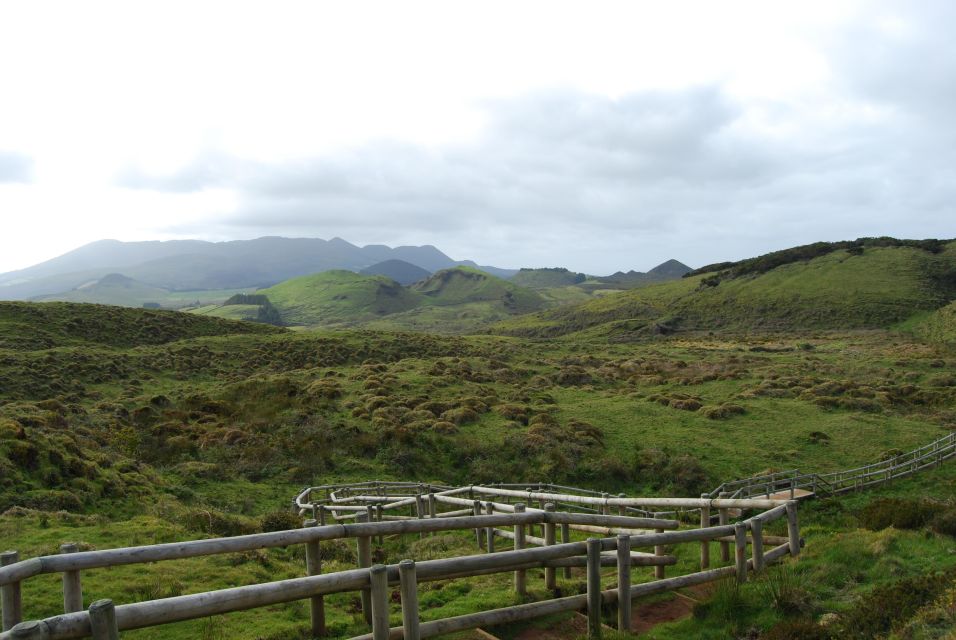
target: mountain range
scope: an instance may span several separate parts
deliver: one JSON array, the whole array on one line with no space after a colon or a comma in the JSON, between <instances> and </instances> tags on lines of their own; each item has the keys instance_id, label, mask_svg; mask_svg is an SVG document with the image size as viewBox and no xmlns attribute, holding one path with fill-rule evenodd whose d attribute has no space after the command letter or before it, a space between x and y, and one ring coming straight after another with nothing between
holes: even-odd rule
<instances>
[{"instance_id":1,"label":"mountain range","mask_svg":"<svg viewBox=\"0 0 956 640\"><path fill-rule=\"evenodd\" d=\"M293 277L334 269L358 271L388 260L401 260L430 272L457 266L475 267L499 277L511 277L517 270L478 265L471 261L456 261L431 245L390 247L383 245L356 246L342 239L264 237L245 241L213 242L190 240L131 242L104 240L91 243L58 257L21 270L0 274L0 299L27 299L72 291L115 272L149 286L175 291L254 288L267 287Z\"/></svg>"},{"instance_id":2,"label":"mountain range","mask_svg":"<svg viewBox=\"0 0 956 640\"><path fill-rule=\"evenodd\" d=\"M64 300L121 304L135 304L163 297L163 292L173 292L254 290L273 286L291 278L332 270L345 270L389 277L404 285L411 284L439 271L460 266L474 268L500 278L508 279L518 274L518 270L478 264L469 260L455 260L432 245L415 246L355 245L341 239L264 237L252 240L219 242L188 240L129 242L102 240L85 245L58 257L21 270L0 274L0 300ZM674 260L654 269L677 264L677 277L691 269ZM657 280L653 270L647 274L629 272L635 283L644 276ZM207 296L202 302L217 302Z\"/></svg>"}]
</instances>

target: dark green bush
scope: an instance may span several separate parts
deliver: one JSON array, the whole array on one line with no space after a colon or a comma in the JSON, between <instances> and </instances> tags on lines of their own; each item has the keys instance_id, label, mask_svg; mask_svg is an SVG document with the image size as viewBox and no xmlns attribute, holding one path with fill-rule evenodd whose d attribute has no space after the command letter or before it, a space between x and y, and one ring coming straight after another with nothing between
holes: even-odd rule
<instances>
[{"instance_id":1,"label":"dark green bush","mask_svg":"<svg viewBox=\"0 0 956 640\"><path fill-rule=\"evenodd\" d=\"M859 598L849 610L842 614L834 636L850 640L875 638L892 630L895 624L909 620L920 608L936 599L946 587L952 584L956 571L952 570L945 573L936 573L903 579L888 585L878 586L872 591Z\"/></svg>"},{"instance_id":2,"label":"dark green bush","mask_svg":"<svg viewBox=\"0 0 956 640\"><path fill-rule=\"evenodd\" d=\"M956 536L956 507L951 507L938 513L930 522L930 526L934 532L946 535Z\"/></svg>"},{"instance_id":3,"label":"dark green bush","mask_svg":"<svg viewBox=\"0 0 956 640\"><path fill-rule=\"evenodd\" d=\"M303 518L289 510L279 510L263 515L260 519L259 528L264 532L284 531L301 528L303 524Z\"/></svg>"},{"instance_id":4,"label":"dark green bush","mask_svg":"<svg viewBox=\"0 0 956 640\"><path fill-rule=\"evenodd\" d=\"M918 529L926 525L937 512L938 506L925 500L918 500L898 498L879 498L868 503L862 510L859 515L860 524L864 527L876 531L892 526L898 529Z\"/></svg>"}]
</instances>

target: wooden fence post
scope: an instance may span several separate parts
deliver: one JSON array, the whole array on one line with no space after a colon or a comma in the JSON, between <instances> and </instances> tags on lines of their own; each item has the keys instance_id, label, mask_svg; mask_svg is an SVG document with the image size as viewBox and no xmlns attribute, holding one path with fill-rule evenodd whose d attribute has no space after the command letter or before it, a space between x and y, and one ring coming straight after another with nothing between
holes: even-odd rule
<instances>
[{"instance_id":1,"label":"wooden fence post","mask_svg":"<svg viewBox=\"0 0 956 640\"><path fill-rule=\"evenodd\" d=\"M475 528L478 548L483 550L485 547L485 536L484 531L481 527ZM478 516L482 515L482 506L480 500L473 500L473 515Z\"/></svg>"},{"instance_id":2,"label":"wooden fence post","mask_svg":"<svg viewBox=\"0 0 956 640\"><path fill-rule=\"evenodd\" d=\"M797 503L791 500L786 507L786 511L788 526L789 547L791 556L795 558L800 554L800 541L799 528L797 516Z\"/></svg>"},{"instance_id":3,"label":"wooden fence post","mask_svg":"<svg viewBox=\"0 0 956 640\"><path fill-rule=\"evenodd\" d=\"M764 568L763 539L762 536L762 521L754 517L750 522L751 527L752 543L751 547L754 573L756 574L762 572Z\"/></svg>"},{"instance_id":4,"label":"wooden fence post","mask_svg":"<svg viewBox=\"0 0 956 640\"><path fill-rule=\"evenodd\" d=\"M89 608L89 615L91 627L91 636L93 640L119 640L119 635L117 623L115 615L115 609L113 601L108 599L102 599L94 602Z\"/></svg>"},{"instance_id":5,"label":"wooden fence post","mask_svg":"<svg viewBox=\"0 0 956 640\"><path fill-rule=\"evenodd\" d=\"M562 543L567 543L571 542L570 525L566 523L561 525L561 537ZM572 578L571 567L563 567L563 576L566 580Z\"/></svg>"},{"instance_id":6,"label":"wooden fence post","mask_svg":"<svg viewBox=\"0 0 956 640\"><path fill-rule=\"evenodd\" d=\"M587 543L587 599L588 637L592 640L599 640L601 636L601 604L602 606L600 563L601 549L601 541L597 538L588 538Z\"/></svg>"},{"instance_id":7,"label":"wooden fence post","mask_svg":"<svg viewBox=\"0 0 956 640\"><path fill-rule=\"evenodd\" d=\"M326 636L324 597L320 595L310 597L310 610L311 632L313 637ZM307 575L312 576L322 574L320 544L318 540L306 542L306 563ZM317 522L314 518L303 523L305 528L317 526Z\"/></svg>"},{"instance_id":8,"label":"wooden fence post","mask_svg":"<svg viewBox=\"0 0 956 640\"><path fill-rule=\"evenodd\" d=\"M79 571L74 570L70 571L64 571L62 576L64 612L69 613L78 612L83 610L83 600L81 580ZM63 554L75 553L79 550L77 545L73 543L68 543L60 546L60 553Z\"/></svg>"},{"instance_id":9,"label":"wooden fence post","mask_svg":"<svg viewBox=\"0 0 956 640\"><path fill-rule=\"evenodd\" d=\"M747 525L744 523L737 523L734 525L735 545L736 579L738 584L744 584L747 580L747 568L746 541Z\"/></svg>"},{"instance_id":10,"label":"wooden fence post","mask_svg":"<svg viewBox=\"0 0 956 640\"><path fill-rule=\"evenodd\" d=\"M665 579L665 569L664 565L656 565L654 569L655 577L657 579ZM661 556L665 555L665 547L662 545L654 545L654 554L657 556ZM656 533L664 533L664 529L655 529Z\"/></svg>"},{"instance_id":11,"label":"wooden fence post","mask_svg":"<svg viewBox=\"0 0 956 640\"><path fill-rule=\"evenodd\" d=\"M22 605L21 586L20 581L0 586L0 605L2 609L2 631L7 631L11 629L22 621ZM19 561L18 551L4 551L0 556L0 566L8 566Z\"/></svg>"},{"instance_id":12,"label":"wooden fence post","mask_svg":"<svg viewBox=\"0 0 956 640\"><path fill-rule=\"evenodd\" d=\"M629 633L631 629L631 606L630 589L631 585L630 538L628 534L618 534L617 539L617 567L618 589L618 630L625 633Z\"/></svg>"},{"instance_id":13,"label":"wooden fence post","mask_svg":"<svg viewBox=\"0 0 956 640\"><path fill-rule=\"evenodd\" d=\"M493 553L495 549L495 530L493 526L486 527L486 551L489 553ZM485 506L487 515L494 515L494 506L492 502L488 501Z\"/></svg>"},{"instance_id":14,"label":"wooden fence post","mask_svg":"<svg viewBox=\"0 0 956 640\"><path fill-rule=\"evenodd\" d=\"M722 564L730 561L730 542L720 542L720 556ZM729 524L729 508L723 507L718 509L718 522L720 526L723 526ZM717 495L719 499L725 498L729 494L726 492L721 492Z\"/></svg>"},{"instance_id":15,"label":"wooden fence post","mask_svg":"<svg viewBox=\"0 0 956 640\"><path fill-rule=\"evenodd\" d=\"M369 536L360 536L356 538L358 564L359 568L367 568L371 567L371 540ZM367 624L372 624L371 597L370 588L366 587L361 590L361 602L363 614ZM367 514L360 512L355 519L359 522L367 522Z\"/></svg>"},{"instance_id":16,"label":"wooden fence post","mask_svg":"<svg viewBox=\"0 0 956 640\"><path fill-rule=\"evenodd\" d=\"M526 582L526 570L516 570L514 574L514 584L516 593L521 596L527 595ZM517 523L514 527L514 550L525 549L525 527ZM525 504L521 503L514 504L515 513L524 513L526 509Z\"/></svg>"},{"instance_id":17,"label":"wooden fence post","mask_svg":"<svg viewBox=\"0 0 956 640\"><path fill-rule=\"evenodd\" d=\"M389 618L388 585L387 567L381 564L377 564L369 569L370 582L372 617L372 634L373 640L389 640L390 625Z\"/></svg>"},{"instance_id":18,"label":"wooden fence post","mask_svg":"<svg viewBox=\"0 0 956 640\"><path fill-rule=\"evenodd\" d=\"M707 569L710 564L710 540L702 540L700 543L700 564L701 570ZM700 528L706 528L710 526L710 507L707 505L701 507L700 514ZM709 494L701 494L701 499L709 499Z\"/></svg>"},{"instance_id":19,"label":"wooden fence post","mask_svg":"<svg viewBox=\"0 0 956 640\"><path fill-rule=\"evenodd\" d=\"M545 545L554 545L556 541L555 523L546 521L544 527L544 533ZM545 585L546 589L554 591L557 587L556 580L556 569L553 567L545 567ZM549 502L543 506L547 513L554 513L556 508L554 504Z\"/></svg>"},{"instance_id":20,"label":"wooden fence post","mask_svg":"<svg viewBox=\"0 0 956 640\"><path fill-rule=\"evenodd\" d=\"M407 558L399 563L400 586L404 640L420 640L418 595L417 590L417 576L415 562Z\"/></svg>"},{"instance_id":21,"label":"wooden fence post","mask_svg":"<svg viewBox=\"0 0 956 640\"><path fill-rule=\"evenodd\" d=\"M424 500L420 492L415 496L416 512L416 516L420 519L425 518L425 507ZM419 535L420 539L422 539L426 536L424 532L420 532Z\"/></svg>"}]
</instances>

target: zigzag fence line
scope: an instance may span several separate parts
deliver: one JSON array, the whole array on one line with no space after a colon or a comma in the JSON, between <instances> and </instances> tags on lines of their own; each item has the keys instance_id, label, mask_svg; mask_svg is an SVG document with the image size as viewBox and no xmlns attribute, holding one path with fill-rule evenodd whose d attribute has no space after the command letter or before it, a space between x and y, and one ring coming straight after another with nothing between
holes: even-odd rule
<instances>
[{"instance_id":1,"label":"zigzag fence line","mask_svg":"<svg viewBox=\"0 0 956 640\"><path fill-rule=\"evenodd\" d=\"M0 577L4 628L0 640L61 640L89 637L99 640L114 640L123 631L309 599L312 634L326 636L324 595L358 591L371 634L358 638L376 640L426 638L461 630L535 618L563 611L587 610L590 637L601 636L601 607L616 602L620 630L630 630L632 598L734 576L739 583L788 555L797 556L801 550L796 501L757 499L664 498L603 497L535 491L525 505L525 492L498 487L424 487L411 483L374 482L307 489L296 501L305 516L316 514L301 529L234 537L85 552L65 547L62 554L19 561L15 551L4 554ZM90 569L246 551L302 543L306 550L305 577L128 604L97 600L85 611L81 572ZM556 594L558 571L567 578L572 567L586 568L587 593L425 622L420 621L417 595L419 582L512 572L516 593L527 594L528 570L543 568L545 587ZM408 559L396 564L372 566L373 541L387 535L429 535L446 531L472 531L481 554L418 562ZM62 573L64 614L22 623L21 582L45 573ZM320 544L333 539L355 539L358 568L322 574ZM628 508L701 508L700 527L680 529L683 523L671 519L625 515ZM665 552L665 545L699 544L701 562L682 575L664 577L665 567L678 564L678 557ZM389 628L389 592L392 584L401 586L402 627ZM600 571L604 565L617 567L617 589L603 590ZM653 581L631 585L632 571L641 567L653 568ZM786 522L786 536L764 535L764 526L781 519ZM753 516L731 524L733 510L756 510ZM603 535L575 541L571 532ZM718 511L720 525L711 525L710 509ZM720 552L711 568L711 549L715 543Z\"/></svg>"},{"instance_id":2,"label":"zigzag fence line","mask_svg":"<svg viewBox=\"0 0 956 640\"><path fill-rule=\"evenodd\" d=\"M373 632L354 640L411 640L586 608L590 637L601 635L601 605L617 603L619 629L630 629L630 603L633 598L734 576L738 583L787 555L798 556L802 543L797 522L797 498L803 495L830 495L873 486L938 465L956 454L956 432L909 452L854 469L826 474L804 474L794 470L728 482L698 498L637 498L553 484L500 484L459 487L378 481L305 488L292 504L301 515L311 516L302 529L120 549L78 552L75 545L63 545L60 555L20 560L15 550L0 554L1 640L60 640L89 637L99 640L114 640L123 631L309 599L313 636L325 636L324 595L359 590L364 617ZM81 575L82 570L240 552L302 543L306 551L306 577L128 604L97 600L85 611ZM555 590L558 570L568 578L573 567L585 567L588 593L421 623L416 599L419 582L514 571L514 590L526 594L529 569L543 568L546 589ZM416 562L410 559L391 565L372 565L372 543L388 535L420 535L470 529L482 554ZM21 582L46 573L62 573L64 614L22 623ZM336 539L355 539L358 568L322 574L320 543ZM665 545L699 544L699 565L684 575L665 578L665 567L677 564L677 556L665 553ZM391 584L400 585L403 626L389 628L388 591ZM618 588L602 591L600 567L617 566ZM653 567L654 580L632 586L630 582L634 567ZM763 526L785 517L787 536L765 535ZM690 512L699 512L699 527L680 530ZM717 568L711 568L712 545L718 547ZM574 542L573 533L602 536ZM747 511L757 511L751 517L731 523ZM503 538L510 551L495 549Z\"/></svg>"}]
</instances>

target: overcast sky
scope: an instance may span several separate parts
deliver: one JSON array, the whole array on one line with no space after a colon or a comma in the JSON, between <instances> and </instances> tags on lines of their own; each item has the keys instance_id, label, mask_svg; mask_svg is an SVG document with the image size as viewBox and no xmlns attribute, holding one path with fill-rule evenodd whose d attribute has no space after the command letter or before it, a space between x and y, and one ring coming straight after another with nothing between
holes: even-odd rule
<instances>
[{"instance_id":1,"label":"overcast sky","mask_svg":"<svg viewBox=\"0 0 956 640\"><path fill-rule=\"evenodd\" d=\"M751 2L450 1L422 2L55 2L0 0L0 272L25 267L96 239L246 239L266 235L341 237L357 244L434 244L453 257L506 267L561 266L597 274L649 268L670 257L698 266L809 242L881 235L918 238L956 236L956 5L950 0Z\"/></svg>"}]
</instances>

